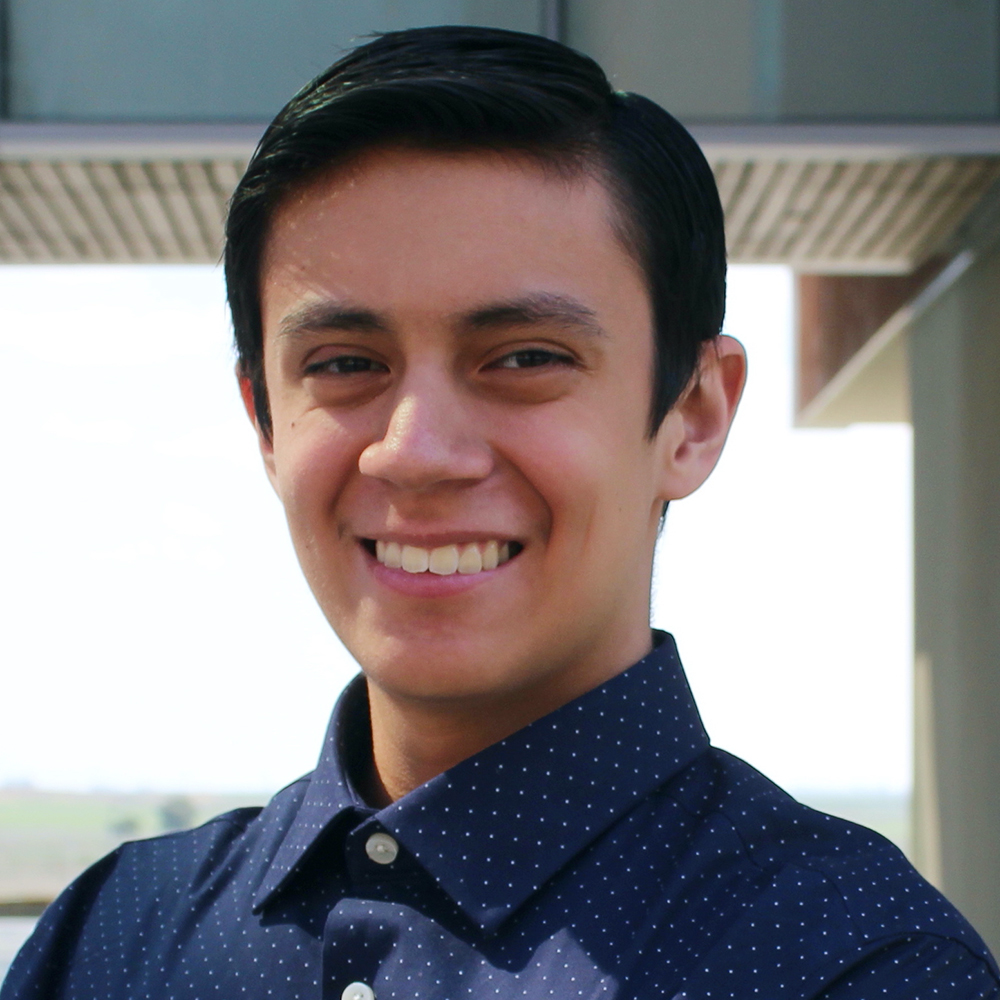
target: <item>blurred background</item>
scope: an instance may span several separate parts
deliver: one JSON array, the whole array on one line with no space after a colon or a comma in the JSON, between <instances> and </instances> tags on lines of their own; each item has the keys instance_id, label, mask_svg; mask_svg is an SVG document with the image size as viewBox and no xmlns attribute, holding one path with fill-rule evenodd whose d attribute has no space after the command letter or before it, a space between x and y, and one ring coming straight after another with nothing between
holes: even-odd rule
<instances>
[{"instance_id":1,"label":"blurred background","mask_svg":"<svg viewBox=\"0 0 1000 1000\"><path fill-rule=\"evenodd\" d=\"M549 34L597 57L618 86L654 97L691 127L713 165L725 206L731 267L727 330L748 346L751 380L725 456L707 486L672 509L657 554L652 621L674 632L713 742L748 760L809 803L874 826L896 841L995 946L1000 945L1000 712L1000 192L1000 6L996 0L700 0L363 0L227 0L141 4L133 0L0 0L0 411L7 434L0 526L0 970L45 904L80 870L122 840L185 827L231 807L261 802L314 764L332 702L356 667L328 629L302 580L236 393L219 260L224 205L266 122L293 92L366 33L433 23L483 24Z\"/></svg>"}]
</instances>

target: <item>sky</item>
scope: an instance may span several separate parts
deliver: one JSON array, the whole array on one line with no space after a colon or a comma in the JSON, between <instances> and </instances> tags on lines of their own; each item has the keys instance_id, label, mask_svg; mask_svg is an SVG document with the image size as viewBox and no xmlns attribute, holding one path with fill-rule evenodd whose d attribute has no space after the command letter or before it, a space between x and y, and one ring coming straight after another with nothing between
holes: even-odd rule
<instances>
[{"instance_id":1,"label":"sky","mask_svg":"<svg viewBox=\"0 0 1000 1000\"><path fill-rule=\"evenodd\" d=\"M0 413L5 431L6 470L0 502L0 783L69 790L273 792L315 764L332 703L357 667L327 626L297 568L281 509L263 474L253 433L238 401L220 271L209 266L0 267ZM784 267L732 267L726 330L744 342L750 357L750 379L726 452L711 480L693 496L672 505L657 554L652 619L674 633L712 742L746 759L791 790L803 792L904 792L910 784L911 556L911 438L905 425L861 425L843 430L792 429L792 276Z\"/></svg>"}]
</instances>

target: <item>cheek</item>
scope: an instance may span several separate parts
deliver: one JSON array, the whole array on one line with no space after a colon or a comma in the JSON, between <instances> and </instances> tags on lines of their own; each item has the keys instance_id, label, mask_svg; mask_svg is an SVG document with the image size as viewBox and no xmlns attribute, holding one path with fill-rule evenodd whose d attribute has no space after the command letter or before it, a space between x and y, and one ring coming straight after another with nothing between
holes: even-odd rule
<instances>
[{"instance_id":1,"label":"cheek","mask_svg":"<svg viewBox=\"0 0 1000 1000\"><path fill-rule=\"evenodd\" d=\"M569 412L557 427L544 421L523 427L519 436L520 454L511 457L548 511L552 541L561 557L564 546L579 556L586 548L596 546L603 554L609 539L620 533L619 520L634 524L638 515L645 526L641 513L648 505L650 488L648 448L640 430L630 426L627 435L605 411L580 408ZM595 420L595 411L602 416Z\"/></svg>"},{"instance_id":2,"label":"cheek","mask_svg":"<svg viewBox=\"0 0 1000 1000\"><path fill-rule=\"evenodd\" d=\"M274 439L274 463L277 492L287 512L293 532L297 526L292 519L316 516L329 510L336 502L352 472L357 469L357 458L360 450L345 431L329 420L317 419L307 415L283 428L276 428Z\"/></svg>"},{"instance_id":3,"label":"cheek","mask_svg":"<svg viewBox=\"0 0 1000 1000\"><path fill-rule=\"evenodd\" d=\"M650 513L656 506L655 451L645 436L645 410L630 415L636 419L616 420L613 412L604 408L602 421L591 427L591 433L578 435L564 455L563 490L580 530L585 533L585 545L591 549L598 560L626 561L636 553L644 552L649 540ZM568 485L572 479L574 486L571 493Z\"/></svg>"}]
</instances>

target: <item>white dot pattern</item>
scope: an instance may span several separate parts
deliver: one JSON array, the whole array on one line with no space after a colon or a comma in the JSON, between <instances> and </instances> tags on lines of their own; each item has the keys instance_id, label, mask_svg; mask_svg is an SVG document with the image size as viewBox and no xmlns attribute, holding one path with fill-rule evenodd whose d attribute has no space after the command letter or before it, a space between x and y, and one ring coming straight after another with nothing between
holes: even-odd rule
<instances>
[{"instance_id":1,"label":"white dot pattern","mask_svg":"<svg viewBox=\"0 0 1000 1000\"><path fill-rule=\"evenodd\" d=\"M872 832L801 806L743 762L709 746L670 638L664 637L656 651L623 674L438 777L381 812L359 799L346 770L367 748L365 688L359 680L340 699L316 772L281 791L264 810L237 810L194 830L125 845L84 874L48 910L7 976L0 1000L160 1000L339 998L364 985L380 1000L596 998L903 1000L1000 999L998 968L974 930L908 864L896 848Z\"/></svg>"}]
</instances>

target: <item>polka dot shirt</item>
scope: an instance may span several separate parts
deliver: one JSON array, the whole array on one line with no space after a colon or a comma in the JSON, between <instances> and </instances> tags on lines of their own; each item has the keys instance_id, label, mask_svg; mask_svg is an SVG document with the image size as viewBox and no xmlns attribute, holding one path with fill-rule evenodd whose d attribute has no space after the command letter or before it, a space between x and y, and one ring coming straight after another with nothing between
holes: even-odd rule
<instances>
[{"instance_id":1,"label":"polka dot shirt","mask_svg":"<svg viewBox=\"0 0 1000 1000\"><path fill-rule=\"evenodd\" d=\"M49 908L9 972L0 1000L306 1000L403 1000L633 998L688 1000L824 998L828 1000L959 1000L1000 997L997 967L979 937L954 909L917 875L894 846L868 830L802 807L745 763L709 745L670 637L660 634L657 649L626 672L443 774L381 811L366 806L349 779L369 751L366 690L359 678L338 702L316 772L282 790L266 808L237 810L190 831L127 844L86 872Z\"/></svg>"}]
</instances>

